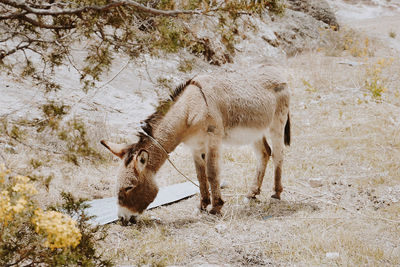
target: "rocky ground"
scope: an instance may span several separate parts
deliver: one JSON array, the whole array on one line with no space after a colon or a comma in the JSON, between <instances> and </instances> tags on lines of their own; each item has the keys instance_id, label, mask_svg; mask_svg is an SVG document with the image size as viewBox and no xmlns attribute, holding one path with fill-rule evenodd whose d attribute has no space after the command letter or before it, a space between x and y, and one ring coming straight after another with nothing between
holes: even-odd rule
<instances>
[{"instance_id":1,"label":"rocky ground","mask_svg":"<svg viewBox=\"0 0 400 267\"><path fill-rule=\"evenodd\" d=\"M314 18L319 17L309 6L299 8L298 1L289 1L293 8L283 17L270 17L258 25L257 32L247 34L245 40L237 45L237 54L233 63L221 67L226 68L244 68L261 54L276 57L287 65L292 91L291 113L293 143L286 150L283 179L284 192L281 202L271 199L273 180L272 163L268 167L261 194L257 200L248 203L245 198L256 172L255 158L250 147L223 147L221 177L229 185L221 192L226 203L220 217L197 212L198 196L167 206L146 212L136 225L125 227L117 223L109 226L107 239L99 246L120 265L216 265L220 266L267 265L383 265L392 266L400 264L400 167L400 64L399 60L400 28L398 5L394 3L371 1L364 5L359 1L329 1L337 15L337 21L327 24ZM118 162L98 145L98 140L129 141L139 127L138 123L152 112L159 98L165 97L167 91L156 88L163 79L177 83L201 71L218 69L183 52L163 58L142 57L140 62L120 61L98 87L84 95L66 68L58 73L58 79L65 85L61 92L49 95L30 88L30 83L2 74L0 86L0 116L4 122L19 123L43 117L41 106L50 100L61 100L71 108L65 119L82 118L86 126L89 143L105 157L99 163L92 159L79 159L80 166L65 161L64 157L55 153L66 148L49 134L38 133L27 126L21 127L25 132L19 142L6 135L0 135L0 161L5 162L9 168L21 173L33 173L40 184L42 206L58 201L60 191L71 191L78 197L97 198L113 196ZM195 171L189 151L180 145L171 155L171 159L186 174L195 178ZM185 181L172 167L165 164L156 179L160 186ZM175 72L184 57L195 61L191 72ZM326 29L338 22L340 29L338 33ZM376 95L382 87L381 97Z\"/></svg>"}]
</instances>

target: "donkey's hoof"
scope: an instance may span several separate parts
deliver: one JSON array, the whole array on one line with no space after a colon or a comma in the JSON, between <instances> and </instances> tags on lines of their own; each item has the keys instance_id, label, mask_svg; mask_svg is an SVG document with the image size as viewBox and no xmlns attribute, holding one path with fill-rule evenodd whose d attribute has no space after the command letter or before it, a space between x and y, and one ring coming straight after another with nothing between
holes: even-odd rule
<instances>
[{"instance_id":1,"label":"donkey's hoof","mask_svg":"<svg viewBox=\"0 0 400 267\"><path fill-rule=\"evenodd\" d=\"M249 192L246 197L249 199L256 199L256 196L259 195L261 190L257 187L253 188L249 191Z\"/></svg>"},{"instance_id":2,"label":"donkey's hoof","mask_svg":"<svg viewBox=\"0 0 400 267\"><path fill-rule=\"evenodd\" d=\"M135 224L137 223L136 216L131 216L129 219L124 217L122 217L120 218L121 222L122 225L125 226L129 225L130 224Z\"/></svg>"},{"instance_id":3,"label":"donkey's hoof","mask_svg":"<svg viewBox=\"0 0 400 267\"><path fill-rule=\"evenodd\" d=\"M221 215L221 208L213 208L210 210L210 214L215 215Z\"/></svg>"},{"instance_id":4,"label":"donkey's hoof","mask_svg":"<svg viewBox=\"0 0 400 267\"><path fill-rule=\"evenodd\" d=\"M207 211L207 208L210 203L211 205L210 199L203 199L202 201L201 199L200 206L201 207L199 207L201 211Z\"/></svg>"},{"instance_id":5,"label":"donkey's hoof","mask_svg":"<svg viewBox=\"0 0 400 267\"><path fill-rule=\"evenodd\" d=\"M281 198L280 199L280 194L275 193L275 194L270 197L280 200Z\"/></svg>"},{"instance_id":6,"label":"donkey's hoof","mask_svg":"<svg viewBox=\"0 0 400 267\"><path fill-rule=\"evenodd\" d=\"M256 199L257 194L253 192L251 192L247 194L246 197L248 200L255 199Z\"/></svg>"},{"instance_id":7,"label":"donkey's hoof","mask_svg":"<svg viewBox=\"0 0 400 267\"><path fill-rule=\"evenodd\" d=\"M221 210L222 206L215 206L217 207L213 207L210 211L209 213L213 215L221 215Z\"/></svg>"},{"instance_id":8,"label":"donkey's hoof","mask_svg":"<svg viewBox=\"0 0 400 267\"><path fill-rule=\"evenodd\" d=\"M199 206L197 210L198 210L199 213L207 213L208 212L207 207L205 207Z\"/></svg>"}]
</instances>

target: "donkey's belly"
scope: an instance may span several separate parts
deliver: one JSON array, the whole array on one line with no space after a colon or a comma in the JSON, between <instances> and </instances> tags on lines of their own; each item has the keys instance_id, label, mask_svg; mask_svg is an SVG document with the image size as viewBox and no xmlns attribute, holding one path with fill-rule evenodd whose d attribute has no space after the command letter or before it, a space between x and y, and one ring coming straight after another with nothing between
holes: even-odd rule
<instances>
[{"instance_id":1,"label":"donkey's belly","mask_svg":"<svg viewBox=\"0 0 400 267\"><path fill-rule=\"evenodd\" d=\"M259 128L249 128L237 127L226 131L225 135L223 139L224 143L230 144L233 145L241 145L253 143L258 140L259 140L267 133L267 129Z\"/></svg>"}]
</instances>

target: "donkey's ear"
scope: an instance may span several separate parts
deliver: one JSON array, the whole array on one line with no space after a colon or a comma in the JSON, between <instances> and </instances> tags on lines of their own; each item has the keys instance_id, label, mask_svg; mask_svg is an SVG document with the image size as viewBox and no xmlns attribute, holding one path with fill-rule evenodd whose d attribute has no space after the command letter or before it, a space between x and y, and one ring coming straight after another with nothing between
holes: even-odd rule
<instances>
[{"instance_id":1,"label":"donkey's ear","mask_svg":"<svg viewBox=\"0 0 400 267\"><path fill-rule=\"evenodd\" d=\"M149 156L148 152L145 150L141 150L138 154L136 158L136 164L138 171L142 172L146 166L148 162Z\"/></svg>"},{"instance_id":2,"label":"donkey's ear","mask_svg":"<svg viewBox=\"0 0 400 267\"><path fill-rule=\"evenodd\" d=\"M117 144L103 140L101 140L100 143L108 149L115 155L122 159L129 149L129 145L123 144Z\"/></svg>"}]
</instances>

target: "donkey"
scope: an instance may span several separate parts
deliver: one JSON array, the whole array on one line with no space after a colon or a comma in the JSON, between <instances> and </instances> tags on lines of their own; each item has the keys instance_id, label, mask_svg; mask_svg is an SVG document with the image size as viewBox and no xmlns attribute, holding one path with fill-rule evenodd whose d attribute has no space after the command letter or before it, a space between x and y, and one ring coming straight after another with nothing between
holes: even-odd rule
<instances>
[{"instance_id":1,"label":"donkey","mask_svg":"<svg viewBox=\"0 0 400 267\"><path fill-rule=\"evenodd\" d=\"M154 180L154 176L167 159L168 155L182 142L191 148L200 189L200 209L206 211L209 204L212 204L211 214L219 214L224 203L221 195L218 175L219 169L218 160L222 143L239 144L254 143L254 149L259 161L256 179L251 187L248 198L255 198L260 192L266 167L271 155L273 159L275 174L273 198L280 199L283 189L281 181L284 144L290 145L289 89L282 70L274 66L263 64L248 70L244 73L232 71L221 71L211 74L197 76L178 87L173 93L170 100L162 102L155 112L145 120L136 143L127 145L116 144L102 140L101 143L114 154L123 160L123 164L120 169L117 185L118 191L119 216L124 222L134 219L136 215L142 213L155 198L158 192L158 188ZM266 139L267 134L272 144L272 150ZM209 189L211 187L211 203Z\"/></svg>"}]
</instances>

